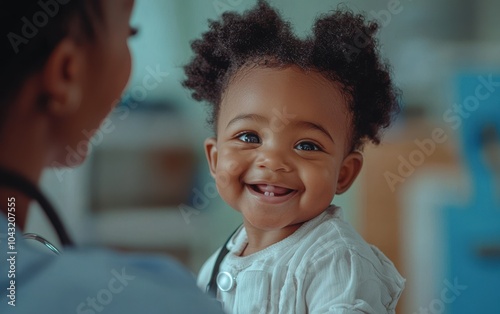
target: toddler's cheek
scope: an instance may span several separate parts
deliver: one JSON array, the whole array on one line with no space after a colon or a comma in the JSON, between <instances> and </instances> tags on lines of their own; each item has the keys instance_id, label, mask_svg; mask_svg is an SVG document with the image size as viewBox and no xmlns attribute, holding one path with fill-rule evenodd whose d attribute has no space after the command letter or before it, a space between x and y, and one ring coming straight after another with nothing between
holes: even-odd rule
<instances>
[{"instance_id":1,"label":"toddler's cheek","mask_svg":"<svg viewBox=\"0 0 500 314\"><path fill-rule=\"evenodd\" d=\"M242 162L231 160L227 161L227 159L219 161L216 177L216 179L221 186L226 186L233 180L237 180L240 176L241 173L243 173L243 169Z\"/></svg>"},{"instance_id":2,"label":"toddler's cheek","mask_svg":"<svg viewBox=\"0 0 500 314\"><path fill-rule=\"evenodd\" d=\"M218 191L221 195L224 193L225 189L229 188L231 182L231 178L230 177L226 171L218 171L215 179Z\"/></svg>"}]
</instances>

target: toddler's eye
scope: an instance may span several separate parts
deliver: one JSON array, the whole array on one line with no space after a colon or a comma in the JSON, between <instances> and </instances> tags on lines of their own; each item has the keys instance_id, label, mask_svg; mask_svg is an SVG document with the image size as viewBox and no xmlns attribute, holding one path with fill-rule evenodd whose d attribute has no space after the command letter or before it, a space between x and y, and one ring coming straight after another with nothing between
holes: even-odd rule
<instances>
[{"instance_id":1,"label":"toddler's eye","mask_svg":"<svg viewBox=\"0 0 500 314\"><path fill-rule=\"evenodd\" d=\"M310 151L319 151L321 150L318 145L315 144L311 142L301 142L294 147L299 150Z\"/></svg>"},{"instance_id":2,"label":"toddler's eye","mask_svg":"<svg viewBox=\"0 0 500 314\"><path fill-rule=\"evenodd\" d=\"M238 136L239 141L240 140L247 143L260 143L260 139L259 138L256 134L250 133L244 133Z\"/></svg>"}]
</instances>

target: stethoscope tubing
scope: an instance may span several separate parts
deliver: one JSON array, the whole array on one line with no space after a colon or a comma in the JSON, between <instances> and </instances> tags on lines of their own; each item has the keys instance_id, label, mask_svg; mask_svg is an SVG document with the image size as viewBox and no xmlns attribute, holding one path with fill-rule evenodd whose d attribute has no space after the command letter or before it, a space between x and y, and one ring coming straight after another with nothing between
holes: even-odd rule
<instances>
[{"instance_id":1,"label":"stethoscope tubing","mask_svg":"<svg viewBox=\"0 0 500 314\"><path fill-rule=\"evenodd\" d=\"M217 297L217 277L219 273L220 265L225 257L229 252L227 245L235 233L242 228L242 224L231 233L231 234L227 239L220 251L214 264L209 282L206 288L206 292L210 295L215 298Z\"/></svg>"},{"instance_id":2,"label":"stethoscope tubing","mask_svg":"<svg viewBox=\"0 0 500 314\"><path fill-rule=\"evenodd\" d=\"M22 176L12 171L0 169L0 186L4 186L21 192L30 198L38 202L42 210L44 211L55 230L62 245L65 247L73 246L73 242L66 230L61 220L57 214L54 208L44 195L40 191L37 186Z\"/></svg>"}]
</instances>

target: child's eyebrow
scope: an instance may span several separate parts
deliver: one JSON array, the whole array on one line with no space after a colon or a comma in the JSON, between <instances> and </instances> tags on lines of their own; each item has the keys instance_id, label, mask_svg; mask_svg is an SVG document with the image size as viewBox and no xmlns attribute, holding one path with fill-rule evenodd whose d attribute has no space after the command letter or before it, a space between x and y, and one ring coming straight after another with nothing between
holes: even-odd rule
<instances>
[{"instance_id":1,"label":"child's eyebrow","mask_svg":"<svg viewBox=\"0 0 500 314\"><path fill-rule=\"evenodd\" d=\"M238 115L229 121L226 127L226 129L231 125L239 121L244 120L254 120L258 122L266 122L269 120L263 116L256 114L241 114L239 115Z\"/></svg>"},{"instance_id":2,"label":"child's eyebrow","mask_svg":"<svg viewBox=\"0 0 500 314\"><path fill-rule=\"evenodd\" d=\"M334 139L332 137L328 131L325 128L318 124L312 122L306 121L294 121L290 123L294 124L297 127L303 127L309 129L314 129L319 131L323 133L328 136L331 140L331 141L335 143Z\"/></svg>"}]
</instances>

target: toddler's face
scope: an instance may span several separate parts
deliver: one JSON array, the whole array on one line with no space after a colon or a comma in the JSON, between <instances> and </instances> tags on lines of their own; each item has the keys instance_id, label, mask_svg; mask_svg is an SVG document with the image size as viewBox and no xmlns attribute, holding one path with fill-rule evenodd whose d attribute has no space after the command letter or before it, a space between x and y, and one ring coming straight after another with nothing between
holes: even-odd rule
<instances>
[{"instance_id":1,"label":"toddler's face","mask_svg":"<svg viewBox=\"0 0 500 314\"><path fill-rule=\"evenodd\" d=\"M242 213L246 224L261 230L294 229L302 223L315 217L328 207L335 194L345 192L361 169L362 159L360 153L349 153L351 121L346 102L338 86L315 72L307 73L292 65L284 69L262 68L246 69L237 74L226 89L220 109L217 126L218 138L206 140L207 157L221 197L231 206Z\"/></svg>"}]
</instances>

